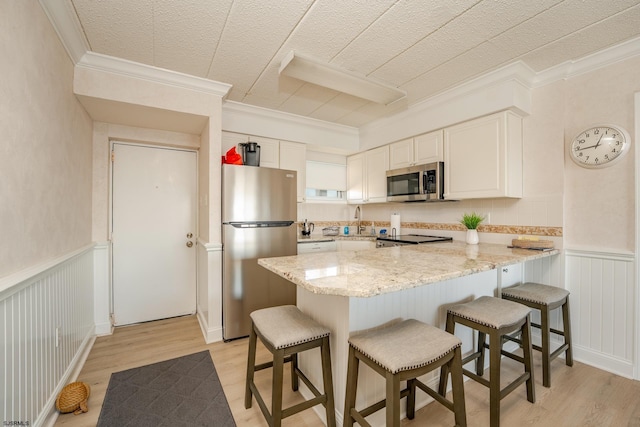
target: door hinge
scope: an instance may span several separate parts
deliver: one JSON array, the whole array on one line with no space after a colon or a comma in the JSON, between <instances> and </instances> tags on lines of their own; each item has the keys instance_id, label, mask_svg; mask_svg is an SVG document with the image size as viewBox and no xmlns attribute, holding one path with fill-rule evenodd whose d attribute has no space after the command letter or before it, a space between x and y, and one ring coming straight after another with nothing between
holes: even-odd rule
<instances>
[{"instance_id":1,"label":"door hinge","mask_svg":"<svg viewBox=\"0 0 640 427\"><path fill-rule=\"evenodd\" d=\"M111 162L113 163L115 159L115 151L112 150L111 153Z\"/></svg>"}]
</instances>

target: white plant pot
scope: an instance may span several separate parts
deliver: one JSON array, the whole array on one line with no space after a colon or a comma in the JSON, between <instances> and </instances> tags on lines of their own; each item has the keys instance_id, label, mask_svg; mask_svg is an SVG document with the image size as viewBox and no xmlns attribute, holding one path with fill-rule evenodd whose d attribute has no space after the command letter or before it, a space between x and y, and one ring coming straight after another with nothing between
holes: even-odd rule
<instances>
[{"instance_id":1,"label":"white plant pot","mask_svg":"<svg viewBox=\"0 0 640 427\"><path fill-rule=\"evenodd\" d=\"M478 233L476 229L468 229L467 232L466 239L466 243L474 245L478 244L479 240Z\"/></svg>"}]
</instances>

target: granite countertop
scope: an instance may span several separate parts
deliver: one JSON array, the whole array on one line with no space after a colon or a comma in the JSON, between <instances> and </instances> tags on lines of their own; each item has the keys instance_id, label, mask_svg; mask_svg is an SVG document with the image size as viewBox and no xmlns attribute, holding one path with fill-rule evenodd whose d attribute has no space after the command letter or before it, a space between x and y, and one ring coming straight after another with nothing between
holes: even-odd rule
<instances>
[{"instance_id":1,"label":"granite countertop","mask_svg":"<svg viewBox=\"0 0 640 427\"><path fill-rule=\"evenodd\" d=\"M308 236L298 236L297 241L299 243L319 242L339 240L346 240L369 241L373 241L377 240L378 235L362 234L359 235L355 234L346 235L340 234L341 235L331 236L314 235Z\"/></svg>"},{"instance_id":2,"label":"granite countertop","mask_svg":"<svg viewBox=\"0 0 640 427\"><path fill-rule=\"evenodd\" d=\"M424 285L491 270L526 261L560 254L560 250L541 251L513 248L498 244L488 244L468 245L463 242L447 242L352 251L319 253L291 256L259 259L258 264L313 293L351 297L369 297Z\"/></svg>"}]
</instances>

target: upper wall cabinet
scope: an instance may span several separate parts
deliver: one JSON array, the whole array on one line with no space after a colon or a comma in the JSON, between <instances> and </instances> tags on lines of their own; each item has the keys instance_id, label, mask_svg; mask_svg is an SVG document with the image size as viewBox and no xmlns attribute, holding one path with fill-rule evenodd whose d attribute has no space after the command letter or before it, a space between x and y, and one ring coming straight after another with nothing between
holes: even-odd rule
<instances>
[{"instance_id":1,"label":"upper wall cabinet","mask_svg":"<svg viewBox=\"0 0 640 427\"><path fill-rule=\"evenodd\" d=\"M297 171L297 202L305 202L306 178L306 145L301 143L297 143L285 141L280 141L279 160L280 169L287 169Z\"/></svg>"},{"instance_id":2,"label":"upper wall cabinet","mask_svg":"<svg viewBox=\"0 0 640 427\"><path fill-rule=\"evenodd\" d=\"M466 122L444 129L445 194L446 199L462 199L504 197L522 198L522 119L513 113L507 111Z\"/></svg>"},{"instance_id":3,"label":"upper wall cabinet","mask_svg":"<svg viewBox=\"0 0 640 427\"><path fill-rule=\"evenodd\" d=\"M386 171L389 170L389 146L384 146L378 148L354 155L347 158L347 202L353 204L386 202Z\"/></svg>"},{"instance_id":4,"label":"upper wall cabinet","mask_svg":"<svg viewBox=\"0 0 640 427\"><path fill-rule=\"evenodd\" d=\"M398 169L421 164L425 164L443 160L443 131L440 130L426 134L396 142L389 145L389 157L390 169Z\"/></svg>"},{"instance_id":5,"label":"upper wall cabinet","mask_svg":"<svg viewBox=\"0 0 640 427\"><path fill-rule=\"evenodd\" d=\"M222 155L224 155L230 148L235 147L240 154L239 144L249 142L247 141L257 142L260 147L260 166L263 167L279 168L279 141L272 139L254 136L250 136L246 135L222 131Z\"/></svg>"}]
</instances>

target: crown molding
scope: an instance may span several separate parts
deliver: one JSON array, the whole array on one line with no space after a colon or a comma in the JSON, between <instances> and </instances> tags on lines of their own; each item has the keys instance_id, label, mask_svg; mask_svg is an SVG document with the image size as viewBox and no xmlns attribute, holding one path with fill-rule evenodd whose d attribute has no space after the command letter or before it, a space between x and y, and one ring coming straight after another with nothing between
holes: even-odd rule
<instances>
[{"instance_id":1,"label":"crown molding","mask_svg":"<svg viewBox=\"0 0 640 427\"><path fill-rule=\"evenodd\" d=\"M225 98L232 86L232 85L165 69L106 55L90 52L84 53L75 67L107 72L148 81L215 95Z\"/></svg>"},{"instance_id":2,"label":"crown molding","mask_svg":"<svg viewBox=\"0 0 640 427\"><path fill-rule=\"evenodd\" d=\"M638 37L592 54L574 61L568 61L537 73L530 86L536 88L561 80L565 80L629 59L640 55L640 37Z\"/></svg>"},{"instance_id":3,"label":"crown molding","mask_svg":"<svg viewBox=\"0 0 640 427\"><path fill-rule=\"evenodd\" d=\"M50 0L39 0L39 2L57 34L69 56L75 65L80 59L90 48L82 28L77 18L77 16L70 1Z\"/></svg>"},{"instance_id":4,"label":"crown molding","mask_svg":"<svg viewBox=\"0 0 640 427\"><path fill-rule=\"evenodd\" d=\"M360 128L361 149L368 149L442 128L461 122L504 110L511 110L521 116L528 116L531 111L531 86L536 73L523 62L518 61L424 100L411 105L408 109L392 116L379 119Z\"/></svg>"},{"instance_id":5,"label":"crown molding","mask_svg":"<svg viewBox=\"0 0 640 427\"><path fill-rule=\"evenodd\" d=\"M359 148L359 128L343 125L270 109L227 100L222 103L222 129L227 131L286 140L304 142L319 149L323 147L327 150L333 150L343 154L357 152Z\"/></svg>"},{"instance_id":6,"label":"crown molding","mask_svg":"<svg viewBox=\"0 0 640 427\"><path fill-rule=\"evenodd\" d=\"M325 129L329 129L335 132L358 135L358 128L298 115L291 113L255 106L234 101L226 100L223 104L223 111L233 112L248 115L270 119L282 120L289 123L308 126L314 128Z\"/></svg>"}]
</instances>

